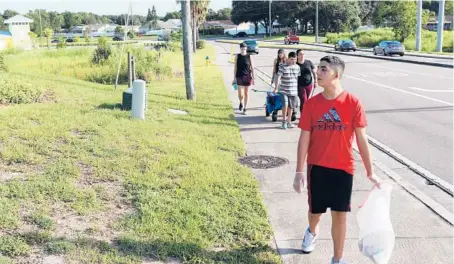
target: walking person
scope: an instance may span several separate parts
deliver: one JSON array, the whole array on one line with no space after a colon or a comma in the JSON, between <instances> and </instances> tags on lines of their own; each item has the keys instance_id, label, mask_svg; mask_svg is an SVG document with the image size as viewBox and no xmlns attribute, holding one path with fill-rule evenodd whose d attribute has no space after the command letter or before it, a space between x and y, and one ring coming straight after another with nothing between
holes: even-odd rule
<instances>
[{"instance_id":1,"label":"walking person","mask_svg":"<svg viewBox=\"0 0 454 264\"><path fill-rule=\"evenodd\" d=\"M302 114L304 105L309 98L311 94L313 89L317 88L316 70L314 65L311 61L304 58L304 51L301 49L297 49L297 65L299 65L301 70L301 74L298 79L298 96L300 100L300 115Z\"/></svg>"},{"instance_id":2,"label":"walking person","mask_svg":"<svg viewBox=\"0 0 454 264\"><path fill-rule=\"evenodd\" d=\"M367 121L363 106L356 97L343 89L340 81L346 65L338 56L326 56L321 59L317 72L318 83L324 91L309 99L305 104L299 123L301 130L298 146L297 157L297 166L293 186L296 192L301 193L301 188L307 184L309 210L308 215L309 226L306 230L302 243L302 252L309 253L315 249L315 243L319 230L319 223L322 215L330 207L332 222L331 232L334 246L334 252L330 264L345 264L343 253L346 234L347 214L350 210L354 170L354 159L352 149L353 136L356 136L357 143L368 177L373 184L379 185L379 180L374 174L371 155L366 134ZM303 169L307 155L307 180L304 176Z\"/></svg>"},{"instance_id":3,"label":"walking person","mask_svg":"<svg viewBox=\"0 0 454 264\"><path fill-rule=\"evenodd\" d=\"M281 64L277 73L277 78L275 81L275 87L273 92L275 93L278 91L281 96L282 110L283 119L281 127L282 129L293 128L292 119L292 115L293 109L297 108L298 102L297 98L298 78L300 75L300 67L296 63L296 52L290 52L287 59L286 63Z\"/></svg>"},{"instance_id":4,"label":"walking person","mask_svg":"<svg viewBox=\"0 0 454 264\"><path fill-rule=\"evenodd\" d=\"M274 61L273 65L273 69L271 81L271 85L273 85L275 80L277 80L277 73L279 69L280 65L286 63L287 57L285 53L284 49L280 49L279 48L277 57Z\"/></svg>"},{"instance_id":5,"label":"walking person","mask_svg":"<svg viewBox=\"0 0 454 264\"><path fill-rule=\"evenodd\" d=\"M249 88L253 82L254 78L254 69L252 57L247 53L247 44L243 42L240 45L241 52L235 57L234 68L234 80L231 84L237 84L238 88L239 110L243 112L243 114L247 114L247 108Z\"/></svg>"}]
</instances>

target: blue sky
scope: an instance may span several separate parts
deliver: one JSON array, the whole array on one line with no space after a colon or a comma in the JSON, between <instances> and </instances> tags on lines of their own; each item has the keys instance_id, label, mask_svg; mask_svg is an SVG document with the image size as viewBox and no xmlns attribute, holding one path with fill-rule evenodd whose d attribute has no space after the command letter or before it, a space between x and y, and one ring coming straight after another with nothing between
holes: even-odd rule
<instances>
[{"instance_id":1,"label":"blue sky","mask_svg":"<svg viewBox=\"0 0 454 264\"><path fill-rule=\"evenodd\" d=\"M45 9L49 11L54 11L63 12L66 10L74 12L90 12L101 15L105 15L127 13L130 0L0 0L0 11L2 14L5 9L12 9L22 13L26 13L32 9ZM155 5L158 15L163 16L168 12L176 11L180 10L180 5L174 0L132 0L134 14L142 15L146 15L148 9ZM231 0L211 0L210 8L217 10L226 7L231 7Z\"/></svg>"}]
</instances>

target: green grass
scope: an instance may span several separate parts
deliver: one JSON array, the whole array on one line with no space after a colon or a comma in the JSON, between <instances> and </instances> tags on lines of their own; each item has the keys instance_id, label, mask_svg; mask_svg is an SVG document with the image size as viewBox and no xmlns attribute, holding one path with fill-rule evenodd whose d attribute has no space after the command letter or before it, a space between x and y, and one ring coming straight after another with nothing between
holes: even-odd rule
<instances>
[{"instance_id":1,"label":"green grass","mask_svg":"<svg viewBox=\"0 0 454 264\"><path fill-rule=\"evenodd\" d=\"M5 56L9 79L29 80L35 85L52 90L55 100L51 102L16 104L0 108L0 175L14 172L18 175L0 184L0 213L0 230L10 232L0 237L0 253L14 260L17 256L30 254L34 246L43 252L64 254L74 263L141 263L143 258L162 259L175 257L186 263L281 263L276 253L269 245L272 234L257 183L250 170L237 162L238 157L244 155L245 151L227 94L220 69L216 66L205 67L205 55L215 59L214 47L208 46L195 55L195 74L197 101L187 101L183 76L173 75L163 79L152 79L148 87L149 101L146 121L131 120L130 113L118 109L124 84L116 92L112 86L85 81L92 49L74 49L12 53ZM182 52L165 52L161 64L182 71ZM20 235L27 221L42 231ZM167 108L186 110L190 115L182 116L169 114ZM77 221L87 222L85 230L76 231L80 226ZM61 235L64 228L69 229L66 235ZM72 220L77 222L68 227Z\"/></svg>"}]
</instances>

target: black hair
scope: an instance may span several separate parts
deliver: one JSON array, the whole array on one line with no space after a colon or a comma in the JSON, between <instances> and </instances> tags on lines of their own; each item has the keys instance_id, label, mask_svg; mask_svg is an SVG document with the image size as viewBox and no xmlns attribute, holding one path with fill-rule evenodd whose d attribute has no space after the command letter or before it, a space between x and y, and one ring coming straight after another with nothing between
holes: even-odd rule
<instances>
[{"instance_id":1,"label":"black hair","mask_svg":"<svg viewBox=\"0 0 454 264\"><path fill-rule=\"evenodd\" d=\"M243 43L240 43L240 48L247 47L247 44L245 42L241 42Z\"/></svg>"},{"instance_id":2,"label":"black hair","mask_svg":"<svg viewBox=\"0 0 454 264\"><path fill-rule=\"evenodd\" d=\"M295 52L291 52L288 54L288 58L296 58L296 53Z\"/></svg>"},{"instance_id":3,"label":"black hair","mask_svg":"<svg viewBox=\"0 0 454 264\"><path fill-rule=\"evenodd\" d=\"M296 53L297 57L302 50L303 52L303 49L297 49Z\"/></svg>"},{"instance_id":4,"label":"black hair","mask_svg":"<svg viewBox=\"0 0 454 264\"><path fill-rule=\"evenodd\" d=\"M334 70L339 74L339 78L341 78L345 69L345 62L340 58L336 56L328 55L329 56L322 57L320 60L320 62L324 61L328 63L331 67Z\"/></svg>"}]
</instances>

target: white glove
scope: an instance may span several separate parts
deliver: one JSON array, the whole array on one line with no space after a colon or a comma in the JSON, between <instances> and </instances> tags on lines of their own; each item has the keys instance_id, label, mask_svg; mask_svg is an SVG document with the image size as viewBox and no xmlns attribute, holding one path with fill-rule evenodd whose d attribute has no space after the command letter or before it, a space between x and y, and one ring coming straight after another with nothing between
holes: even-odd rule
<instances>
[{"instance_id":1,"label":"white glove","mask_svg":"<svg viewBox=\"0 0 454 264\"><path fill-rule=\"evenodd\" d=\"M295 175L293 185L294 190L298 193L301 193L302 189L306 187L306 180L305 175L301 172L296 172Z\"/></svg>"}]
</instances>

